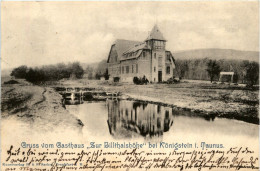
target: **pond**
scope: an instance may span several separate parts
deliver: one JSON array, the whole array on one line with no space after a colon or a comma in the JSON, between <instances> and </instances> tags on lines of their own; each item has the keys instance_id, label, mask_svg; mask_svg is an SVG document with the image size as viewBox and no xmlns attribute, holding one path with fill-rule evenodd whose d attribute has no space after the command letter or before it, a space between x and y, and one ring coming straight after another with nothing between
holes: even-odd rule
<instances>
[{"instance_id":1,"label":"pond","mask_svg":"<svg viewBox=\"0 0 260 171\"><path fill-rule=\"evenodd\" d=\"M82 132L83 136L89 140L98 141L110 141L114 140L121 141L153 141L157 142L162 141L196 142L219 143L232 146L248 144L242 141L252 142L250 144L256 144L258 141L258 125L230 119L210 117L200 117L189 111L183 111L170 107L151 103L136 101L112 99L108 99L103 101L85 101L78 105L66 105L66 108L83 122L84 126Z\"/></svg>"}]
</instances>

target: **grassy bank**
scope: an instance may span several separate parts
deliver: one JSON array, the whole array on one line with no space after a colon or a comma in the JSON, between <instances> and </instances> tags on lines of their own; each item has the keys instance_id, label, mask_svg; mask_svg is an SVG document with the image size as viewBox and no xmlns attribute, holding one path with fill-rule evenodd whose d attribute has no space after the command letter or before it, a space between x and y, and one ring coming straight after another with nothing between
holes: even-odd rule
<instances>
[{"instance_id":1,"label":"grassy bank","mask_svg":"<svg viewBox=\"0 0 260 171\"><path fill-rule=\"evenodd\" d=\"M77 129L81 128L80 121L76 117L72 115L63 107L61 94L60 95L51 88L47 87L42 87L29 84L25 84L24 82L18 80L19 84L2 84L1 91L1 110L2 120L7 119L10 117L16 117L20 120L32 124L33 129L38 129L42 131L51 131L58 126L63 127L67 129Z\"/></svg>"}]
</instances>

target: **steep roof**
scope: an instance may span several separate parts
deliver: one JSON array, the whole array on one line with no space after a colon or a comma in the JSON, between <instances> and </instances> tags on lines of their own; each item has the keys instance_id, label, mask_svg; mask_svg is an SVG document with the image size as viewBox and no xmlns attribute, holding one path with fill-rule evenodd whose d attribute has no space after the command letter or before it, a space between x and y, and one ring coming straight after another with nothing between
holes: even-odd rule
<instances>
[{"instance_id":1,"label":"steep roof","mask_svg":"<svg viewBox=\"0 0 260 171\"><path fill-rule=\"evenodd\" d=\"M144 42L140 44L137 44L134 46L130 48L126 51L125 50L124 54L128 53L135 52L138 50L147 48L147 46L145 42Z\"/></svg>"},{"instance_id":2,"label":"steep roof","mask_svg":"<svg viewBox=\"0 0 260 171\"><path fill-rule=\"evenodd\" d=\"M139 57L142 52L142 50L138 50L137 52L132 55L134 56L128 57L125 56L121 58L121 61L124 60L134 59Z\"/></svg>"},{"instance_id":3,"label":"steep roof","mask_svg":"<svg viewBox=\"0 0 260 171\"><path fill-rule=\"evenodd\" d=\"M161 40L166 41L166 39L164 38L157 25L155 25L152 30L150 34L147 38L146 40L150 40L154 39L157 40Z\"/></svg>"},{"instance_id":4,"label":"steep roof","mask_svg":"<svg viewBox=\"0 0 260 171\"><path fill-rule=\"evenodd\" d=\"M115 43L114 43L116 47L117 52L119 60L121 60L124 52L135 46L136 44L140 44L143 42L129 40L119 39L117 39Z\"/></svg>"}]
</instances>

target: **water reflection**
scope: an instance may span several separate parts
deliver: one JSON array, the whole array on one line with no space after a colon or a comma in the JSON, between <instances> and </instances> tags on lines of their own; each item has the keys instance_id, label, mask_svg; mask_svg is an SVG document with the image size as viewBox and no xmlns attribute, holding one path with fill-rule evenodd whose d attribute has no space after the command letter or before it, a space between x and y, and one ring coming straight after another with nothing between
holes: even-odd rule
<instances>
[{"instance_id":1,"label":"water reflection","mask_svg":"<svg viewBox=\"0 0 260 171\"><path fill-rule=\"evenodd\" d=\"M145 137L149 137L160 136L165 132L169 131L171 126L173 125L173 119L172 110L170 107L166 107L159 105L142 102L133 101L119 100L121 101L115 100L107 100L108 114L108 125L110 134L114 136L127 132L131 137L132 135L128 133L136 133L141 135Z\"/></svg>"},{"instance_id":2,"label":"water reflection","mask_svg":"<svg viewBox=\"0 0 260 171\"><path fill-rule=\"evenodd\" d=\"M105 141L122 140L127 141L136 140L141 141L146 140L158 142L162 141L177 142L197 142L222 143L234 145L234 141L238 143L240 139L246 139L253 142L258 141L258 125L248 123L235 120L209 116L206 118L196 113L189 111L184 111L169 107L154 104L135 101L119 100L110 100L98 101L86 101L80 105L66 105L66 108L76 117L81 120L84 125L82 128L82 138L91 141Z\"/></svg>"}]
</instances>

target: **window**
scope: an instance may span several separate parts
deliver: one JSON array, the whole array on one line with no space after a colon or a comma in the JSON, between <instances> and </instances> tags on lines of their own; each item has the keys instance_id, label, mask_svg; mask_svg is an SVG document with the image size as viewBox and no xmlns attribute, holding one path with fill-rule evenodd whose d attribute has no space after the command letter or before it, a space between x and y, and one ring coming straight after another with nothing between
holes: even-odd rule
<instances>
[{"instance_id":1,"label":"window","mask_svg":"<svg viewBox=\"0 0 260 171\"><path fill-rule=\"evenodd\" d=\"M158 59L158 66L161 67L162 65L162 56L159 56Z\"/></svg>"},{"instance_id":2,"label":"window","mask_svg":"<svg viewBox=\"0 0 260 171\"><path fill-rule=\"evenodd\" d=\"M154 47L153 45L154 49L164 49L165 43L164 41L154 41Z\"/></svg>"},{"instance_id":3,"label":"window","mask_svg":"<svg viewBox=\"0 0 260 171\"><path fill-rule=\"evenodd\" d=\"M157 113L159 114L161 111L161 106L159 104L157 107Z\"/></svg>"},{"instance_id":4,"label":"window","mask_svg":"<svg viewBox=\"0 0 260 171\"><path fill-rule=\"evenodd\" d=\"M132 65L132 73L134 73L134 65Z\"/></svg>"},{"instance_id":5,"label":"window","mask_svg":"<svg viewBox=\"0 0 260 171\"><path fill-rule=\"evenodd\" d=\"M138 73L138 64L136 64L136 73Z\"/></svg>"},{"instance_id":6,"label":"window","mask_svg":"<svg viewBox=\"0 0 260 171\"><path fill-rule=\"evenodd\" d=\"M157 128L161 128L161 118L157 118Z\"/></svg>"},{"instance_id":7,"label":"window","mask_svg":"<svg viewBox=\"0 0 260 171\"><path fill-rule=\"evenodd\" d=\"M122 74L124 74L124 66L122 66Z\"/></svg>"},{"instance_id":8,"label":"window","mask_svg":"<svg viewBox=\"0 0 260 171\"><path fill-rule=\"evenodd\" d=\"M168 120L169 116L169 111L167 109L165 112L165 118L167 118Z\"/></svg>"},{"instance_id":9,"label":"window","mask_svg":"<svg viewBox=\"0 0 260 171\"><path fill-rule=\"evenodd\" d=\"M156 72L156 67L154 67L154 72Z\"/></svg>"},{"instance_id":10,"label":"window","mask_svg":"<svg viewBox=\"0 0 260 171\"><path fill-rule=\"evenodd\" d=\"M129 73L129 66L126 66L126 73Z\"/></svg>"},{"instance_id":11,"label":"window","mask_svg":"<svg viewBox=\"0 0 260 171\"><path fill-rule=\"evenodd\" d=\"M145 51L143 51L143 57L145 57L146 53L145 55Z\"/></svg>"},{"instance_id":12,"label":"window","mask_svg":"<svg viewBox=\"0 0 260 171\"><path fill-rule=\"evenodd\" d=\"M170 66L167 66L166 69L166 74L170 74Z\"/></svg>"},{"instance_id":13,"label":"window","mask_svg":"<svg viewBox=\"0 0 260 171\"><path fill-rule=\"evenodd\" d=\"M156 60L156 53L154 53L154 57Z\"/></svg>"}]
</instances>

